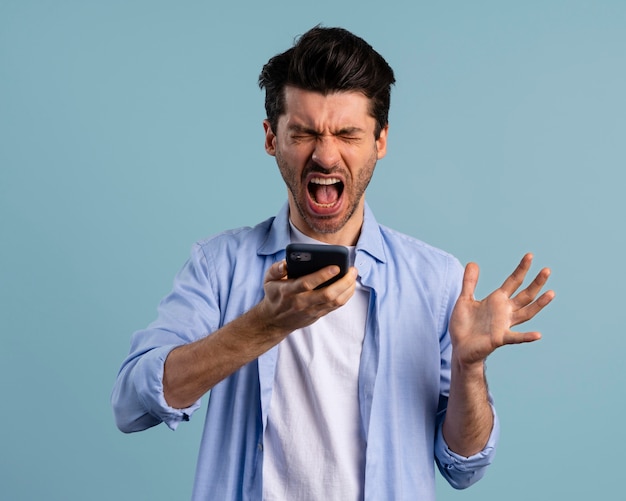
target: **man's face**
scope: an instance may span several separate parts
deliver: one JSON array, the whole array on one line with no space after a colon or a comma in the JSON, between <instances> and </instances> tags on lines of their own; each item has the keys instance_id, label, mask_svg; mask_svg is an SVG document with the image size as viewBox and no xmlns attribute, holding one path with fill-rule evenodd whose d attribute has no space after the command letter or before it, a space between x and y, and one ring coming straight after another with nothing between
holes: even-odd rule
<instances>
[{"instance_id":1,"label":"man's face","mask_svg":"<svg viewBox=\"0 0 626 501\"><path fill-rule=\"evenodd\" d=\"M376 121L369 113L370 100L359 92L337 92L325 96L319 93L287 86L285 90L285 113L279 117L277 131L273 131L268 122L264 122L266 137L265 146L267 152L275 157L282 176L288 188L291 220L299 230L309 236L325 242L346 245L355 245L363 220L364 194L378 160L386 154L387 126L380 132L379 139L375 138Z\"/></svg>"}]
</instances>

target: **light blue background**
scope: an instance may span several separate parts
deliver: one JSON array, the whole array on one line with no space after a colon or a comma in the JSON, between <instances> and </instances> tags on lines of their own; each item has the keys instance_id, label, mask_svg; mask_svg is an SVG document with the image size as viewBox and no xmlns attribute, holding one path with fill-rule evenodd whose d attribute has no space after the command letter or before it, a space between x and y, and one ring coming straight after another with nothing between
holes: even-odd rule
<instances>
[{"instance_id":1,"label":"light blue background","mask_svg":"<svg viewBox=\"0 0 626 501\"><path fill-rule=\"evenodd\" d=\"M0 416L0 498L10 500L185 500L190 496L203 412L173 434L164 427L128 436L115 430L108 396L133 331L147 325L194 241L227 228L253 224L276 213L286 196L273 159L262 151L263 96L255 81L266 59L290 46L294 37L318 23L343 26L366 38L394 66L398 82L392 97L390 151L379 167L367 196L380 221L482 265L480 296L497 287L526 250L535 252L538 267L552 266L557 299L531 326L542 329L545 339L534 345L503 348L489 360L489 378L504 429L497 459L483 481L461 494L440 482L439 500L556 500L616 499L623 483L624 413L624 293L626 126L626 3L621 0L390 2L320 0L316 2L68 1L0 0Z\"/></svg>"}]
</instances>

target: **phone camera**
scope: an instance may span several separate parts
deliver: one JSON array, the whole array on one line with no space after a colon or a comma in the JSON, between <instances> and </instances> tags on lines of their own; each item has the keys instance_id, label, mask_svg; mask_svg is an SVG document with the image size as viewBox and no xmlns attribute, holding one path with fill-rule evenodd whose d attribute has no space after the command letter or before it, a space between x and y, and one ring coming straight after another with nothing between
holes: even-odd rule
<instances>
[{"instance_id":1,"label":"phone camera","mask_svg":"<svg viewBox=\"0 0 626 501\"><path fill-rule=\"evenodd\" d=\"M311 253L305 252L293 252L290 254L292 262L293 261L302 262L311 261Z\"/></svg>"}]
</instances>

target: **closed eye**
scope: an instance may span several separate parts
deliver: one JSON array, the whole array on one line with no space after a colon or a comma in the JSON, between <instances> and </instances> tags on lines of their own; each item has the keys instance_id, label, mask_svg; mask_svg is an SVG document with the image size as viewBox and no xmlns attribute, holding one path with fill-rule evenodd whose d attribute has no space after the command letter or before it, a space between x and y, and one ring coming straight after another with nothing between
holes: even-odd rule
<instances>
[{"instance_id":1,"label":"closed eye","mask_svg":"<svg viewBox=\"0 0 626 501\"><path fill-rule=\"evenodd\" d=\"M339 136L343 141L348 142L357 142L361 140L362 139L360 136L348 135L341 135Z\"/></svg>"},{"instance_id":2,"label":"closed eye","mask_svg":"<svg viewBox=\"0 0 626 501\"><path fill-rule=\"evenodd\" d=\"M364 131L357 127L349 127L337 131L334 135L340 138L344 141L349 142L353 142L360 141L364 135Z\"/></svg>"},{"instance_id":3,"label":"closed eye","mask_svg":"<svg viewBox=\"0 0 626 501\"><path fill-rule=\"evenodd\" d=\"M316 136L315 135L307 134L294 134L290 136L291 140L295 142L305 142L310 141L316 138Z\"/></svg>"}]
</instances>

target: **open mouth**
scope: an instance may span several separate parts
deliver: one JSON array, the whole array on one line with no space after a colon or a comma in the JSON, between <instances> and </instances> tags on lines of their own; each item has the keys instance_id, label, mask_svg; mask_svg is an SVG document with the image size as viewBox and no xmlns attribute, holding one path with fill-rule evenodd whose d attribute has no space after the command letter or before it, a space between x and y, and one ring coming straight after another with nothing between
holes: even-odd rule
<instances>
[{"instance_id":1,"label":"open mouth","mask_svg":"<svg viewBox=\"0 0 626 501\"><path fill-rule=\"evenodd\" d=\"M339 201L343 192L344 186L343 182L338 178L332 177L328 178L320 177L312 177L307 186L310 197L314 204L322 208L331 208Z\"/></svg>"}]
</instances>

